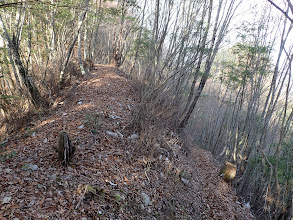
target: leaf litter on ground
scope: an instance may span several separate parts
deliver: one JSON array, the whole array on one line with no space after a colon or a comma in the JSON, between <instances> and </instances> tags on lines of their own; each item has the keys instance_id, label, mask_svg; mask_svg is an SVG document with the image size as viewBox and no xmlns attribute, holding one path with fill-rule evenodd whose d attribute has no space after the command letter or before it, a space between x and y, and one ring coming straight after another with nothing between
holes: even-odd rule
<instances>
[{"instance_id":1,"label":"leaf litter on ground","mask_svg":"<svg viewBox=\"0 0 293 220\"><path fill-rule=\"evenodd\" d=\"M26 130L17 131L9 140L8 144L11 151L17 153L0 164L0 219L44 219L48 218L63 219L144 219L148 218L183 219L253 219L252 215L226 183L218 177L218 166L210 152L194 148L187 157L182 151L182 145L175 132L171 131L162 137L161 144L155 144L151 152L143 151L144 147L139 134L131 130L131 111L137 103L135 91L128 80L120 74L116 67L110 66L97 65L94 72L89 75L81 82L73 84L65 93L64 99L57 102L47 115L35 120L31 129L33 135L28 135ZM60 131L68 131L73 144L77 150L70 167L62 167L56 151ZM182 176L183 171L188 174Z\"/></svg>"}]
</instances>

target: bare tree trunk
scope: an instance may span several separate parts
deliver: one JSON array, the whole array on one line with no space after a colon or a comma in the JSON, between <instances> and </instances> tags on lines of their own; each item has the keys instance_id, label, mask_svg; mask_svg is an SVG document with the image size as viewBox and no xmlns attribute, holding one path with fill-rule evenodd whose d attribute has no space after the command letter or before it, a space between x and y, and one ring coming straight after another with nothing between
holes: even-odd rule
<instances>
[{"instance_id":1,"label":"bare tree trunk","mask_svg":"<svg viewBox=\"0 0 293 220\"><path fill-rule=\"evenodd\" d=\"M19 52L19 37L13 35L11 39L6 29L6 27L4 23L3 22L1 15L0 16L0 21L3 27L4 33L4 35L8 43L8 47L9 47L13 55L14 62L16 65L18 69L23 81L29 92L31 96L32 103L37 107L39 107L41 99L41 96L31 77L32 76L29 76L27 68L25 68L21 59ZM20 31L19 34L21 33Z\"/></svg>"},{"instance_id":2,"label":"bare tree trunk","mask_svg":"<svg viewBox=\"0 0 293 220\"><path fill-rule=\"evenodd\" d=\"M51 11L50 30L51 39L50 42L50 48L49 59L52 60L53 56L53 51L55 51L55 30L54 32L55 26L55 9L52 8ZM53 5L54 4L54 0L51 0L51 4Z\"/></svg>"},{"instance_id":3,"label":"bare tree trunk","mask_svg":"<svg viewBox=\"0 0 293 220\"><path fill-rule=\"evenodd\" d=\"M208 17L207 26L203 39L202 46L203 46L201 54L199 58L199 61L196 69L196 73L193 80L192 85L189 96L187 101L186 106L183 112L184 117L179 123L179 124L178 128L181 129L185 128L190 117L198 100L205 85L207 78L208 80L207 76L203 76L194 97L192 102L190 106L189 105L191 100L193 96L193 92L194 88L197 78L200 68L204 53L202 52L204 51L203 49L206 44L207 36L209 31L213 4L213 0L210 0L209 6L208 9ZM207 75L206 71L205 72Z\"/></svg>"},{"instance_id":4,"label":"bare tree trunk","mask_svg":"<svg viewBox=\"0 0 293 220\"><path fill-rule=\"evenodd\" d=\"M84 55L83 57L85 61L88 57L89 59L89 45L90 47L88 40L89 42L88 37L88 23L86 19L84 30L85 28L84 33L84 48L83 48Z\"/></svg>"},{"instance_id":5,"label":"bare tree trunk","mask_svg":"<svg viewBox=\"0 0 293 220\"><path fill-rule=\"evenodd\" d=\"M113 61L112 61L115 65L116 66L121 66L123 61L122 60L122 55L124 48L122 45L123 43L123 31L125 23L125 18L127 11L127 9L126 4L127 4L126 0L123 0L122 5L121 11L120 24L118 36L114 37L113 48L112 54L113 58Z\"/></svg>"},{"instance_id":6,"label":"bare tree trunk","mask_svg":"<svg viewBox=\"0 0 293 220\"><path fill-rule=\"evenodd\" d=\"M229 5L229 9L226 14L223 22L220 28L218 25L220 21L220 14L222 7L223 0L221 0L218 9L215 22L212 36L209 48L209 51L206 59L206 63L204 68L204 72L199 85L195 93L195 95L191 104L186 114L183 112L185 115L178 125L178 128L181 129L185 128L192 113L202 92L207 80L215 57L218 51L220 45L225 35L226 35L227 29L234 14L236 9L239 5L238 3L234 9L235 0L231 1ZM212 11L213 4L213 0L210 0L209 7L207 29L209 29ZM217 34L218 30L220 32Z\"/></svg>"},{"instance_id":7,"label":"bare tree trunk","mask_svg":"<svg viewBox=\"0 0 293 220\"><path fill-rule=\"evenodd\" d=\"M277 195L276 205L276 209L279 209L280 197L281 192L278 175L278 171L281 151L282 149L282 145L286 136L287 132L287 125L288 125L292 122L293 114L293 108L292 106L291 112L286 120L288 104L288 99L290 91L291 85L291 63L292 61L290 57L290 63L287 71L288 77L288 81L286 90L286 94L284 106L284 111L283 115L282 120L280 135L278 145L275 153L276 163L274 168L275 170L275 180Z\"/></svg>"},{"instance_id":8,"label":"bare tree trunk","mask_svg":"<svg viewBox=\"0 0 293 220\"><path fill-rule=\"evenodd\" d=\"M181 122L179 123L178 128L181 129L185 128L192 113L202 92L208 78L209 77L205 76L204 77L203 76L199 85L195 94L195 96L185 116Z\"/></svg>"},{"instance_id":9,"label":"bare tree trunk","mask_svg":"<svg viewBox=\"0 0 293 220\"><path fill-rule=\"evenodd\" d=\"M145 0L144 4L143 13L141 21L140 29L138 37L138 41L136 47L135 58L134 56L133 64L130 70L130 75L132 75L135 68L135 67L138 57L139 50L141 42L141 38L142 34L143 26L145 18L145 11L147 0Z\"/></svg>"},{"instance_id":10,"label":"bare tree trunk","mask_svg":"<svg viewBox=\"0 0 293 220\"><path fill-rule=\"evenodd\" d=\"M79 17L76 33L70 47L69 48L65 61L62 66L60 74L60 82L61 86L63 84L65 80L65 76L64 74L65 68L66 68L71 55L72 51L77 40L84 20L85 19L88 8L88 6L89 0L86 0L85 3L85 9L84 11Z\"/></svg>"},{"instance_id":11,"label":"bare tree trunk","mask_svg":"<svg viewBox=\"0 0 293 220\"><path fill-rule=\"evenodd\" d=\"M87 75L86 74L82 60L81 49L81 36L82 30L81 32L82 28L79 32L78 37L78 56L79 64L82 75L83 76ZM84 43L85 45L85 42Z\"/></svg>"},{"instance_id":12,"label":"bare tree trunk","mask_svg":"<svg viewBox=\"0 0 293 220\"><path fill-rule=\"evenodd\" d=\"M102 10L101 3L102 5L102 0L99 0L99 6L100 7L96 8L96 13L95 17L96 15L95 23L97 23L96 27L94 31L94 35L91 42L91 53L90 51L91 56L90 58L94 59L93 62L94 62L96 54L95 55L96 50L97 40L98 40L97 38L99 30L100 24L102 20Z\"/></svg>"}]
</instances>

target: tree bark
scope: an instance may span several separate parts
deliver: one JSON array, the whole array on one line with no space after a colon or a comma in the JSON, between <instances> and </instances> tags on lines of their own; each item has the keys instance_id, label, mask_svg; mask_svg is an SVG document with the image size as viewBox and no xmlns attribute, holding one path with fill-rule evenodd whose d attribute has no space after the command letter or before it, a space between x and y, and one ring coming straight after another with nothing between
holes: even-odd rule
<instances>
[{"instance_id":1,"label":"tree bark","mask_svg":"<svg viewBox=\"0 0 293 220\"><path fill-rule=\"evenodd\" d=\"M63 85L65 80L65 76L64 73L70 58L72 51L77 40L79 35L80 30L82 26L84 19L85 19L88 8L88 6L89 0L86 0L85 3L85 9L83 13L79 16L79 19L77 28L76 33L72 42L69 48L65 61L62 66L60 74L60 84Z\"/></svg>"},{"instance_id":2,"label":"tree bark","mask_svg":"<svg viewBox=\"0 0 293 220\"><path fill-rule=\"evenodd\" d=\"M81 48L81 37L82 37L81 35L82 31L79 31L78 38L78 59L81 72L82 76L85 76L86 74L86 70L85 72L84 66L82 61ZM85 45L85 42L84 43Z\"/></svg>"},{"instance_id":3,"label":"tree bark","mask_svg":"<svg viewBox=\"0 0 293 220\"><path fill-rule=\"evenodd\" d=\"M33 104L37 107L39 107L40 106L41 96L31 77L28 72L27 68L25 68L21 59L19 52L19 42L18 38L14 35L12 36L12 40L8 33L6 29L6 27L2 19L1 14L0 16L0 21L3 27L4 33L4 38L5 36L7 43L8 41L8 46L13 56L14 62L18 69L21 77L31 96L31 100Z\"/></svg>"}]
</instances>

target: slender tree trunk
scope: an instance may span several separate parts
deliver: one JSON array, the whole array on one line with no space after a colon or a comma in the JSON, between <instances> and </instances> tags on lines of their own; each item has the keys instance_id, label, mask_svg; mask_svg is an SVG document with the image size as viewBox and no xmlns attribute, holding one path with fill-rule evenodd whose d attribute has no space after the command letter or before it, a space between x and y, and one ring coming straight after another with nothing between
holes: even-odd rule
<instances>
[{"instance_id":1,"label":"slender tree trunk","mask_svg":"<svg viewBox=\"0 0 293 220\"><path fill-rule=\"evenodd\" d=\"M22 77L24 82L30 93L32 100L33 104L37 107L40 106L41 96L31 77L32 76L29 76L27 68L25 68L21 60L18 48L19 45L16 45L16 41L14 39L12 43L13 45L14 57L14 61L16 64Z\"/></svg>"},{"instance_id":2,"label":"slender tree trunk","mask_svg":"<svg viewBox=\"0 0 293 220\"><path fill-rule=\"evenodd\" d=\"M198 77L201 64L203 58L204 52L203 48L205 47L208 34L210 26L211 16L212 14L213 0L211 0L209 4L208 14L208 18L207 27L203 38L201 50L198 64L197 65L196 71L192 85L189 96L187 101L186 106L183 112L184 117L179 123L179 129L181 129L185 128L190 117L199 98L206 82L207 78L207 76L203 76L199 85L192 103L190 106L190 102L193 96L194 88L196 82Z\"/></svg>"},{"instance_id":3,"label":"slender tree trunk","mask_svg":"<svg viewBox=\"0 0 293 220\"><path fill-rule=\"evenodd\" d=\"M81 32L82 28L79 32L78 37L78 56L79 64L82 75L83 76L87 75L86 74L83 64L82 60L81 49L81 41L82 35L81 37L82 30ZM85 45L85 40L84 43Z\"/></svg>"},{"instance_id":4,"label":"slender tree trunk","mask_svg":"<svg viewBox=\"0 0 293 220\"><path fill-rule=\"evenodd\" d=\"M226 33L228 27L237 7L240 5L238 4L233 10L233 6L235 3L235 1L231 1L231 3L229 3L229 9L226 15L225 16L223 23L221 27L218 26L220 19L221 6L223 2L222 0L220 2L220 4L217 12L216 19L214 25L213 33L211 37L211 41L209 47L209 51L207 55L206 62L204 69L204 72L199 85L194 96L193 101L190 106L187 112L183 118L179 123L178 127L179 129L183 129L185 128L192 113L202 92L207 80L210 73L211 68L216 55L219 49L219 47ZM210 0L209 5L208 19L207 26L208 24L207 29L209 29L210 25L212 11L213 5L213 0Z\"/></svg>"},{"instance_id":5,"label":"slender tree trunk","mask_svg":"<svg viewBox=\"0 0 293 220\"><path fill-rule=\"evenodd\" d=\"M60 82L61 86L63 84L65 80L65 76L64 73L70 58L72 52L75 44L78 38L80 31L81 28L84 20L85 19L88 8L89 0L86 0L85 2L85 6L86 6L84 11L79 17L78 24L77 28L76 33L72 42L69 48L65 61L62 66L60 74Z\"/></svg>"},{"instance_id":6,"label":"slender tree trunk","mask_svg":"<svg viewBox=\"0 0 293 220\"><path fill-rule=\"evenodd\" d=\"M85 61L88 57L89 59L89 52L88 54L89 49L88 38L88 23L86 20L84 30L84 48L83 48L84 55L83 57Z\"/></svg>"},{"instance_id":7,"label":"slender tree trunk","mask_svg":"<svg viewBox=\"0 0 293 220\"><path fill-rule=\"evenodd\" d=\"M179 124L179 129L181 129L185 128L192 113L202 92L206 83L206 82L208 78L207 76L203 76L197 90L195 94L195 96L192 103L191 104L187 112L185 117L184 118Z\"/></svg>"},{"instance_id":8,"label":"slender tree trunk","mask_svg":"<svg viewBox=\"0 0 293 220\"><path fill-rule=\"evenodd\" d=\"M51 24L49 29L50 31L51 38L50 43L50 47L49 58L51 61L54 56L53 55L53 51L55 51L55 9L51 8L51 17L50 24ZM54 0L51 0L51 4L53 5L54 4Z\"/></svg>"},{"instance_id":9,"label":"slender tree trunk","mask_svg":"<svg viewBox=\"0 0 293 220\"><path fill-rule=\"evenodd\" d=\"M32 103L37 107L39 107L41 99L41 96L31 77L32 76L29 76L27 68L25 68L21 59L19 52L19 38L17 38L14 34L11 39L7 32L5 24L3 22L1 15L0 16L0 21L3 27L4 33L4 35L8 43L8 46L13 56L14 62L18 69L23 81L29 92L31 96Z\"/></svg>"},{"instance_id":10,"label":"slender tree trunk","mask_svg":"<svg viewBox=\"0 0 293 220\"><path fill-rule=\"evenodd\" d=\"M95 22L97 23L96 27L94 31L94 35L92 39L91 46L91 50L90 55L91 53L91 58L94 59L93 61L95 61L95 59L96 54L95 54L97 42L98 38L97 40L100 24L102 20L102 10L101 3L102 5L102 0L99 0L99 6L97 10L96 8L96 17Z\"/></svg>"},{"instance_id":11,"label":"slender tree trunk","mask_svg":"<svg viewBox=\"0 0 293 220\"><path fill-rule=\"evenodd\" d=\"M141 40L142 33L144 21L145 19L144 20L145 15L145 11L147 0L145 0L144 4L143 13L141 21L140 29L138 37L138 41L136 47L135 58L134 56L133 64L130 70L130 74L131 76L133 72L138 58L139 48L140 48Z\"/></svg>"}]
</instances>

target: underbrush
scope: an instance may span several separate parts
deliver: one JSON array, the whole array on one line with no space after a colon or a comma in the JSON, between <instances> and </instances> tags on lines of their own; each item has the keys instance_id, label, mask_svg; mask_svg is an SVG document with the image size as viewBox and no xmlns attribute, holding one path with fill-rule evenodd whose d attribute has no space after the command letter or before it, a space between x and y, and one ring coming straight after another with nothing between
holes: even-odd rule
<instances>
[{"instance_id":1,"label":"underbrush","mask_svg":"<svg viewBox=\"0 0 293 220\"><path fill-rule=\"evenodd\" d=\"M55 100L63 96L68 87L70 87L76 80L80 79L81 75L77 63L73 62L69 62L65 72L66 78L63 85L60 85L59 80L59 72L56 64L47 67L46 71L37 66L33 67L34 71L38 71L33 74L33 77L36 82L41 95L41 99L38 107L34 106L30 100L30 96L27 90L23 87L23 92L21 96L15 95L10 95L0 94L0 108L1 112L0 117L0 141L4 141L9 135L18 130L25 127L30 122L34 120L41 120L43 116L47 113L51 106L53 106Z\"/></svg>"}]
</instances>

